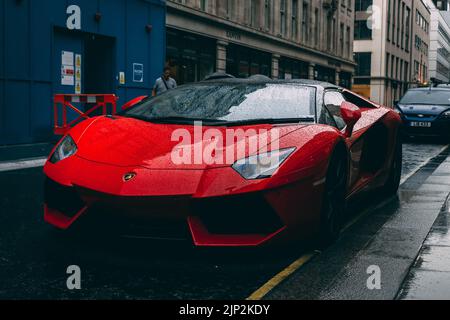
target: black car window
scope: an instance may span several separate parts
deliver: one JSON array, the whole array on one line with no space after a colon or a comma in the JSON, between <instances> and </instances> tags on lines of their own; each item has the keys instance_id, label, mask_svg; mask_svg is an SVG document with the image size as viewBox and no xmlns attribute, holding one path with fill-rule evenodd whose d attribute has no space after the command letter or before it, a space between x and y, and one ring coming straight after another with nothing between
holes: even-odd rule
<instances>
[{"instance_id":1,"label":"black car window","mask_svg":"<svg viewBox=\"0 0 450 320\"><path fill-rule=\"evenodd\" d=\"M341 106L342 102L346 101L341 93L337 91L327 91L324 95L324 102L325 108L329 111L335 122L338 129L341 130L345 128L346 126L341 114Z\"/></svg>"},{"instance_id":2,"label":"black car window","mask_svg":"<svg viewBox=\"0 0 450 320\"><path fill-rule=\"evenodd\" d=\"M331 115L327 108L322 108L321 111L319 119L319 123L322 124L324 124L338 128L337 127L337 125L334 119Z\"/></svg>"},{"instance_id":3,"label":"black car window","mask_svg":"<svg viewBox=\"0 0 450 320\"><path fill-rule=\"evenodd\" d=\"M282 84L214 83L202 83L183 86L165 93L157 97L143 101L136 106L121 113L122 116L136 117L149 121L164 118L203 119L203 120L228 122L245 121L264 119L283 119L306 118L315 121L316 106L315 99L316 88L297 84Z\"/></svg>"},{"instance_id":4,"label":"black car window","mask_svg":"<svg viewBox=\"0 0 450 320\"><path fill-rule=\"evenodd\" d=\"M376 105L359 97L358 96L347 91L342 92L342 93L346 101L347 101L359 107L360 108L376 108Z\"/></svg>"}]
</instances>

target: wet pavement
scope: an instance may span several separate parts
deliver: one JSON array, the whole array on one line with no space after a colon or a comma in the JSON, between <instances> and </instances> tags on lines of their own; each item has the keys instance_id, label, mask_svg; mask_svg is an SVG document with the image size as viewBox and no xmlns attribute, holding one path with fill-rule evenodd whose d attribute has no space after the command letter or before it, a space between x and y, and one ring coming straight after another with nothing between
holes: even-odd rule
<instances>
[{"instance_id":1,"label":"wet pavement","mask_svg":"<svg viewBox=\"0 0 450 320\"><path fill-rule=\"evenodd\" d=\"M302 248L289 248L284 252L261 253L249 250L195 250L189 242L174 243L85 237L74 238L65 237L42 222L42 194L43 176L41 168L0 173L0 282L0 298L7 299L193 299L244 299L306 251ZM404 145L404 183L398 197L387 199L371 194L352 204L349 211L349 221L360 215L365 216L346 230L338 242L315 258L266 297L274 299L359 298L394 298L415 259L449 192L449 185L441 182L450 180L446 173L448 152L438 156L443 150L443 144L418 143ZM383 277L383 292L375 294L364 287L367 278L366 267L372 264L382 265ZM79 265L82 271L82 290L73 292L66 289L66 268L70 265Z\"/></svg>"},{"instance_id":2,"label":"wet pavement","mask_svg":"<svg viewBox=\"0 0 450 320\"><path fill-rule=\"evenodd\" d=\"M409 300L450 300L450 198L447 198L445 205L442 209L428 236L399 293L398 299ZM450 161L441 169L450 174ZM450 180L447 185L450 187ZM439 180L440 184L443 181Z\"/></svg>"}]
</instances>

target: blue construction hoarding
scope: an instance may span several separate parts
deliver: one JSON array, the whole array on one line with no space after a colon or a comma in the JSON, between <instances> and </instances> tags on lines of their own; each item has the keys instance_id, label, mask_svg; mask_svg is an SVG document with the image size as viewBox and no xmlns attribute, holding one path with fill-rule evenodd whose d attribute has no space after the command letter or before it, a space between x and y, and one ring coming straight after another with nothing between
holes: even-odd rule
<instances>
[{"instance_id":1,"label":"blue construction hoarding","mask_svg":"<svg viewBox=\"0 0 450 320\"><path fill-rule=\"evenodd\" d=\"M52 97L58 93L114 93L120 97L119 106L133 97L150 94L153 82L161 73L164 66L165 54L165 1L159 0L27 0L0 0L0 145L20 144L50 141L53 137L52 128L53 124Z\"/></svg>"}]
</instances>

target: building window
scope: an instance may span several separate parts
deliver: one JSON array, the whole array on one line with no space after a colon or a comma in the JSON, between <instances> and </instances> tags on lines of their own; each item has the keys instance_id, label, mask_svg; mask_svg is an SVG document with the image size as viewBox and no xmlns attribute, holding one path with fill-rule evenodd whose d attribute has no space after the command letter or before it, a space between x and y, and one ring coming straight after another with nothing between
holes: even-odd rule
<instances>
[{"instance_id":1,"label":"building window","mask_svg":"<svg viewBox=\"0 0 450 320\"><path fill-rule=\"evenodd\" d=\"M229 19L233 19L234 13L234 1L236 0L227 0L226 6L226 10L227 18Z\"/></svg>"},{"instance_id":2,"label":"building window","mask_svg":"<svg viewBox=\"0 0 450 320\"><path fill-rule=\"evenodd\" d=\"M397 17L397 38L396 43L397 41L397 47L400 47L400 33L401 15L401 0L398 0Z\"/></svg>"},{"instance_id":3,"label":"building window","mask_svg":"<svg viewBox=\"0 0 450 320\"><path fill-rule=\"evenodd\" d=\"M344 24L340 24L340 33L339 38L340 48L339 53L342 57L344 54Z\"/></svg>"},{"instance_id":4,"label":"building window","mask_svg":"<svg viewBox=\"0 0 450 320\"><path fill-rule=\"evenodd\" d=\"M280 32L282 36L285 36L286 34L286 0L281 0L280 5Z\"/></svg>"},{"instance_id":5,"label":"building window","mask_svg":"<svg viewBox=\"0 0 450 320\"><path fill-rule=\"evenodd\" d=\"M292 29L292 37L295 41L297 39L298 33L298 23L297 19L298 13L298 0L293 0L292 5L292 19L291 23Z\"/></svg>"},{"instance_id":6,"label":"building window","mask_svg":"<svg viewBox=\"0 0 450 320\"><path fill-rule=\"evenodd\" d=\"M355 23L354 36L355 40L368 40L372 39L372 29L369 28L366 20L363 20L359 21L355 21Z\"/></svg>"},{"instance_id":7,"label":"building window","mask_svg":"<svg viewBox=\"0 0 450 320\"><path fill-rule=\"evenodd\" d=\"M387 11L388 9L387 18L387 41L390 41L391 24L391 4L392 6L391 0L388 1L388 6Z\"/></svg>"},{"instance_id":8,"label":"building window","mask_svg":"<svg viewBox=\"0 0 450 320\"><path fill-rule=\"evenodd\" d=\"M419 62L415 60L414 63L414 81L418 81L420 78L420 74L419 76L420 70L420 66Z\"/></svg>"},{"instance_id":9,"label":"building window","mask_svg":"<svg viewBox=\"0 0 450 320\"><path fill-rule=\"evenodd\" d=\"M399 59L397 56L396 60L395 73L395 79L397 79L398 81L399 77Z\"/></svg>"},{"instance_id":10,"label":"building window","mask_svg":"<svg viewBox=\"0 0 450 320\"><path fill-rule=\"evenodd\" d=\"M405 21L406 25L405 36L405 51L408 52L409 52L410 44L410 22L411 16L410 18L411 13L409 8L406 8L406 16Z\"/></svg>"},{"instance_id":11,"label":"building window","mask_svg":"<svg viewBox=\"0 0 450 320\"><path fill-rule=\"evenodd\" d=\"M319 46L320 40L320 23L319 10L317 9L315 9L315 44L317 46ZM343 42L343 39L342 40Z\"/></svg>"},{"instance_id":12,"label":"building window","mask_svg":"<svg viewBox=\"0 0 450 320\"><path fill-rule=\"evenodd\" d=\"M302 14L303 12L302 19L302 35L303 43L306 44L307 44L309 40L308 36L309 36L308 30L309 24L309 7L307 3L303 3L303 9Z\"/></svg>"},{"instance_id":13,"label":"building window","mask_svg":"<svg viewBox=\"0 0 450 320\"><path fill-rule=\"evenodd\" d=\"M390 55L388 52L386 55L385 70L385 74L386 78L389 78L389 67Z\"/></svg>"},{"instance_id":14,"label":"building window","mask_svg":"<svg viewBox=\"0 0 450 320\"><path fill-rule=\"evenodd\" d=\"M370 76L371 74L371 60L372 56L371 52L358 52L360 53L355 53L354 58L355 61L357 65L356 67L355 74L357 76Z\"/></svg>"},{"instance_id":15,"label":"building window","mask_svg":"<svg viewBox=\"0 0 450 320\"><path fill-rule=\"evenodd\" d=\"M271 0L265 0L265 23L264 21L266 30L270 30L271 26Z\"/></svg>"},{"instance_id":16,"label":"building window","mask_svg":"<svg viewBox=\"0 0 450 320\"><path fill-rule=\"evenodd\" d=\"M395 62L395 58L392 54L391 59L391 78L394 78L394 68Z\"/></svg>"},{"instance_id":17,"label":"building window","mask_svg":"<svg viewBox=\"0 0 450 320\"><path fill-rule=\"evenodd\" d=\"M328 51L332 51L333 38L332 35L332 20L329 16L327 19L327 34L326 32L327 38L327 49Z\"/></svg>"},{"instance_id":18,"label":"building window","mask_svg":"<svg viewBox=\"0 0 450 320\"><path fill-rule=\"evenodd\" d=\"M257 26L257 22L258 18L257 13L257 1L255 0L250 0L250 20L251 26L256 28Z\"/></svg>"},{"instance_id":19,"label":"building window","mask_svg":"<svg viewBox=\"0 0 450 320\"><path fill-rule=\"evenodd\" d=\"M200 9L204 11L206 11L207 5L207 0L200 0Z\"/></svg>"},{"instance_id":20,"label":"building window","mask_svg":"<svg viewBox=\"0 0 450 320\"><path fill-rule=\"evenodd\" d=\"M395 21L396 13L396 0L393 0L393 13L392 18L393 16L392 31L392 43L395 44L395 34L396 24L399 23Z\"/></svg>"},{"instance_id":21,"label":"building window","mask_svg":"<svg viewBox=\"0 0 450 320\"><path fill-rule=\"evenodd\" d=\"M167 35L166 65L172 68L173 76L179 84L183 84L200 81L215 71L216 65L216 40L210 38L199 36L177 30L169 29L168 28Z\"/></svg>"},{"instance_id":22,"label":"building window","mask_svg":"<svg viewBox=\"0 0 450 320\"><path fill-rule=\"evenodd\" d=\"M307 62L281 57L279 65L279 79L308 79L309 65Z\"/></svg>"},{"instance_id":23,"label":"building window","mask_svg":"<svg viewBox=\"0 0 450 320\"><path fill-rule=\"evenodd\" d=\"M347 27L346 38L346 57L350 58L352 50L351 49L351 29L348 25Z\"/></svg>"},{"instance_id":24,"label":"building window","mask_svg":"<svg viewBox=\"0 0 450 320\"><path fill-rule=\"evenodd\" d=\"M269 77L271 76L271 63L272 57L270 53L248 48L242 46L230 44L227 49L227 65L226 72L237 77L242 78L246 78L252 75L259 74L265 75Z\"/></svg>"},{"instance_id":25,"label":"building window","mask_svg":"<svg viewBox=\"0 0 450 320\"><path fill-rule=\"evenodd\" d=\"M401 30L401 49L405 48L404 47L404 43L405 25L405 5L406 4L402 3L402 13Z\"/></svg>"},{"instance_id":26,"label":"building window","mask_svg":"<svg viewBox=\"0 0 450 320\"><path fill-rule=\"evenodd\" d=\"M369 7L373 5L373 0L356 0L355 3L355 11L367 11Z\"/></svg>"},{"instance_id":27,"label":"building window","mask_svg":"<svg viewBox=\"0 0 450 320\"><path fill-rule=\"evenodd\" d=\"M405 82L409 82L409 63L407 62L405 62L404 71L404 80Z\"/></svg>"}]
</instances>

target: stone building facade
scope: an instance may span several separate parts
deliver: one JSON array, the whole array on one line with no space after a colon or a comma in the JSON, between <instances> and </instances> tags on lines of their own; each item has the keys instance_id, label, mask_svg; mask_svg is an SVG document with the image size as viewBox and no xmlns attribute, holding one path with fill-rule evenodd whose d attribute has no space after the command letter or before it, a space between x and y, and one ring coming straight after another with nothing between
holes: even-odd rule
<instances>
[{"instance_id":1,"label":"stone building facade","mask_svg":"<svg viewBox=\"0 0 450 320\"><path fill-rule=\"evenodd\" d=\"M358 65L355 76L353 90L369 98L377 103L388 106L393 106L395 101L399 100L410 87L425 85L429 81L428 68L429 33L430 11L422 0L356 0L355 33L354 49L356 61Z\"/></svg>"},{"instance_id":2,"label":"stone building facade","mask_svg":"<svg viewBox=\"0 0 450 320\"><path fill-rule=\"evenodd\" d=\"M327 81L350 88L355 67L353 56L354 0L169 0L167 4L167 63L172 69L178 82L183 83L202 80L206 75L216 71L223 71L238 77L245 77L255 74L264 74L273 78L306 78Z\"/></svg>"}]
</instances>

